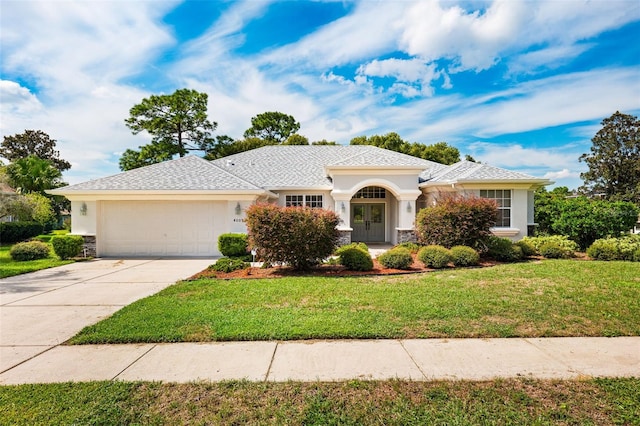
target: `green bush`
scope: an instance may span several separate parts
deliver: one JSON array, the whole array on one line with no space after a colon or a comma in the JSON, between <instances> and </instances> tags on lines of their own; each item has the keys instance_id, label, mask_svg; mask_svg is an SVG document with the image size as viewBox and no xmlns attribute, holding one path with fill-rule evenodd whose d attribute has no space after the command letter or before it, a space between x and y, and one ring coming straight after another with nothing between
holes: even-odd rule
<instances>
[{"instance_id":1,"label":"green bush","mask_svg":"<svg viewBox=\"0 0 640 426\"><path fill-rule=\"evenodd\" d=\"M554 195L542 192L536 194L535 210L536 222L541 223L541 230L560 235L564 235L578 244L579 248L585 250L596 240L612 236L616 237L630 230L637 220L640 209L631 202L614 201L591 199L585 197L567 198L560 194Z\"/></svg>"},{"instance_id":2,"label":"green bush","mask_svg":"<svg viewBox=\"0 0 640 426\"><path fill-rule=\"evenodd\" d=\"M498 207L494 200L476 197L447 196L440 199L436 205L421 210L416 217L416 233L419 243L426 245L441 245L448 248L458 245L464 245L474 247L482 240L490 234L490 228L495 225L498 212Z\"/></svg>"},{"instance_id":3,"label":"green bush","mask_svg":"<svg viewBox=\"0 0 640 426\"><path fill-rule=\"evenodd\" d=\"M535 246L529 241L525 239L524 239L515 243L515 245L519 247L522 251L524 257L530 257L539 254Z\"/></svg>"},{"instance_id":4,"label":"green bush","mask_svg":"<svg viewBox=\"0 0 640 426\"><path fill-rule=\"evenodd\" d=\"M398 247L387 251L376 258L383 266L387 268L400 269L410 269L413 259L410 251L406 248Z\"/></svg>"},{"instance_id":5,"label":"green bush","mask_svg":"<svg viewBox=\"0 0 640 426\"><path fill-rule=\"evenodd\" d=\"M545 242L540 248L540 253L544 258L551 259L558 259L567 257L568 253L564 249L562 246L555 242Z\"/></svg>"},{"instance_id":6,"label":"green bush","mask_svg":"<svg viewBox=\"0 0 640 426\"><path fill-rule=\"evenodd\" d=\"M373 262L371 257L368 251L364 251L359 248L352 247L342 250L339 256L339 263L347 268L347 269L357 271L368 271L373 269Z\"/></svg>"},{"instance_id":7,"label":"green bush","mask_svg":"<svg viewBox=\"0 0 640 426\"><path fill-rule=\"evenodd\" d=\"M564 253L562 257L565 258L569 258L574 256L576 251L579 249L578 244L565 236L559 235L554 235L550 236L525 237L521 241L528 243L534 246L538 255L542 253L540 251L542 246L548 243L552 243L557 245L561 247Z\"/></svg>"},{"instance_id":8,"label":"green bush","mask_svg":"<svg viewBox=\"0 0 640 426\"><path fill-rule=\"evenodd\" d=\"M218 237L218 248L223 256L232 257L239 257L246 256L248 251L248 237L246 234L236 233L228 233L222 234Z\"/></svg>"},{"instance_id":9,"label":"green bush","mask_svg":"<svg viewBox=\"0 0 640 426\"><path fill-rule=\"evenodd\" d=\"M29 239L43 233L44 226L36 222L0 222L0 242L5 243L13 243Z\"/></svg>"},{"instance_id":10,"label":"green bush","mask_svg":"<svg viewBox=\"0 0 640 426\"><path fill-rule=\"evenodd\" d=\"M436 269L440 269L446 267L451 260L450 251L446 248L442 246L436 245L430 245L421 248L418 253L417 257L425 266Z\"/></svg>"},{"instance_id":11,"label":"green bush","mask_svg":"<svg viewBox=\"0 0 640 426\"><path fill-rule=\"evenodd\" d=\"M523 251L520 247L515 245L512 241L507 238L503 238L495 236L490 236L485 241L487 249L487 256L495 260L503 262L515 262L523 258Z\"/></svg>"},{"instance_id":12,"label":"green bush","mask_svg":"<svg viewBox=\"0 0 640 426\"><path fill-rule=\"evenodd\" d=\"M209 266L209 268L218 272L230 273L236 270L245 269L251 266L246 262L239 258L234 258L224 257L217 260L213 265Z\"/></svg>"},{"instance_id":13,"label":"green bush","mask_svg":"<svg viewBox=\"0 0 640 426\"><path fill-rule=\"evenodd\" d=\"M348 244L338 247L335 251L335 255L340 256L341 253L346 250L353 248L359 249L368 253L368 246L363 242L353 242L349 244Z\"/></svg>"},{"instance_id":14,"label":"green bush","mask_svg":"<svg viewBox=\"0 0 640 426\"><path fill-rule=\"evenodd\" d=\"M604 261L615 260L640 261L640 259L636 259L636 253L640 251L640 235L629 235L618 238L597 239L587 250L587 254L594 260L606 260Z\"/></svg>"},{"instance_id":15,"label":"green bush","mask_svg":"<svg viewBox=\"0 0 640 426\"><path fill-rule=\"evenodd\" d=\"M640 248L634 251L632 257L632 261L636 262L640 262Z\"/></svg>"},{"instance_id":16,"label":"green bush","mask_svg":"<svg viewBox=\"0 0 640 426\"><path fill-rule=\"evenodd\" d=\"M340 219L336 213L325 209L301 207L282 207L271 204L253 204L247 210L246 222L251 246L257 249L258 255L263 261L273 263L283 262L298 270L304 270L320 263L334 252L338 242L339 236L337 228Z\"/></svg>"},{"instance_id":17,"label":"green bush","mask_svg":"<svg viewBox=\"0 0 640 426\"><path fill-rule=\"evenodd\" d=\"M51 238L51 241L54 251L62 260L78 256L82 250L84 243L82 236L76 235L64 235L62 236L55 236Z\"/></svg>"},{"instance_id":18,"label":"green bush","mask_svg":"<svg viewBox=\"0 0 640 426\"><path fill-rule=\"evenodd\" d=\"M422 247L418 244L413 242L405 242L400 244L396 245L396 248L404 248L410 251L411 253L416 254L419 250Z\"/></svg>"},{"instance_id":19,"label":"green bush","mask_svg":"<svg viewBox=\"0 0 640 426\"><path fill-rule=\"evenodd\" d=\"M472 266L478 265L480 257L478 252L472 248L467 246L455 246L450 249L450 254L452 263L457 267L461 267Z\"/></svg>"},{"instance_id":20,"label":"green bush","mask_svg":"<svg viewBox=\"0 0 640 426\"><path fill-rule=\"evenodd\" d=\"M27 261L47 258L50 254L50 246L40 241L30 241L26 242L18 243L12 246L10 250L10 256L15 261Z\"/></svg>"}]
</instances>

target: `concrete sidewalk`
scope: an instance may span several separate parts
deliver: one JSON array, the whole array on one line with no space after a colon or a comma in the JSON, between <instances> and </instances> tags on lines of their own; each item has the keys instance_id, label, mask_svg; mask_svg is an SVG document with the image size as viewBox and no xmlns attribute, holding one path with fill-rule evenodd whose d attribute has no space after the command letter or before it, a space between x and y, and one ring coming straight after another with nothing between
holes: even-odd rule
<instances>
[{"instance_id":1,"label":"concrete sidewalk","mask_svg":"<svg viewBox=\"0 0 640 426\"><path fill-rule=\"evenodd\" d=\"M640 377L640 337L606 338L456 339L338 341L248 342L57 346L0 374L0 384L11 384L99 380L134 380L180 382L244 379L252 381L338 381L355 379L370 380L400 379L415 380L483 380L520 377L554 379L571 379L593 377Z\"/></svg>"}]
</instances>

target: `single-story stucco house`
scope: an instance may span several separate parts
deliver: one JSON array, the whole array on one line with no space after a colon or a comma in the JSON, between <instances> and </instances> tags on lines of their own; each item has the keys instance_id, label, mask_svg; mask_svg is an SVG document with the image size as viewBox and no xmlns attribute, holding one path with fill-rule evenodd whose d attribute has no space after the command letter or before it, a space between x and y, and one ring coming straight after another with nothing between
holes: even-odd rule
<instances>
[{"instance_id":1,"label":"single-story stucco house","mask_svg":"<svg viewBox=\"0 0 640 426\"><path fill-rule=\"evenodd\" d=\"M442 192L457 192L495 199L500 207L500 220L493 230L495 234L516 240L526 236L533 223L533 193L550 181L484 164L464 161L448 166L372 146L339 146L267 146L209 162L193 155L50 191L54 194L67 196L72 206L72 233L84 236L89 245L95 242L96 256L218 256L217 239L221 233L246 232L244 210L254 202L272 202L280 205L319 207L335 211L341 217L341 241L385 242L394 244L412 239L416 211L436 201Z\"/></svg>"}]
</instances>

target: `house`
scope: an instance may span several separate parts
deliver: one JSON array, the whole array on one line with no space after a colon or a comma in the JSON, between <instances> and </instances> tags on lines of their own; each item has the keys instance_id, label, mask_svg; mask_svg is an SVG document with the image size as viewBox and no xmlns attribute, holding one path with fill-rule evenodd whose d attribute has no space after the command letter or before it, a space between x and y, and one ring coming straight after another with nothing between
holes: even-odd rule
<instances>
[{"instance_id":1,"label":"house","mask_svg":"<svg viewBox=\"0 0 640 426\"><path fill-rule=\"evenodd\" d=\"M0 181L0 204L9 201L10 197L14 197L17 195L14 189L10 187L6 182ZM4 216L0 216L0 222L10 222L14 220L13 216L8 215Z\"/></svg>"},{"instance_id":2,"label":"house","mask_svg":"<svg viewBox=\"0 0 640 426\"><path fill-rule=\"evenodd\" d=\"M66 196L72 204L72 233L82 235L89 244L95 243L97 256L218 256L217 239L220 234L230 232L245 232L244 211L251 203L268 202L286 206L306 206L334 210L341 218L339 229L343 244L352 241L400 243L414 238L414 222L417 210L435 202L442 193L464 193L495 199L500 207L500 220L493 232L516 240L526 236L533 223L533 192L550 181L482 164L464 161L448 166L372 146L280 146L263 147L211 161L189 156L50 191L53 194Z\"/></svg>"}]
</instances>

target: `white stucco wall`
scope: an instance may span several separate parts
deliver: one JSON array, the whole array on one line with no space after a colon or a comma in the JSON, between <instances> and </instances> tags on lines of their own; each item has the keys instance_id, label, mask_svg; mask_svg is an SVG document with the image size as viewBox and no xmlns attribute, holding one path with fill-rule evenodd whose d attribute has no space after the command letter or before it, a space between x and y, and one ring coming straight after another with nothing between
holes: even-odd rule
<instances>
[{"instance_id":1,"label":"white stucco wall","mask_svg":"<svg viewBox=\"0 0 640 426\"><path fill-rule=\"evenodd\" d=\"M97 201L71 201L71 227L72 225L71 233L79 235L96 236L96 227L98 214ZM82 214L83 204L86 205L86 214Z\"/></svg>"}]
</instances>

